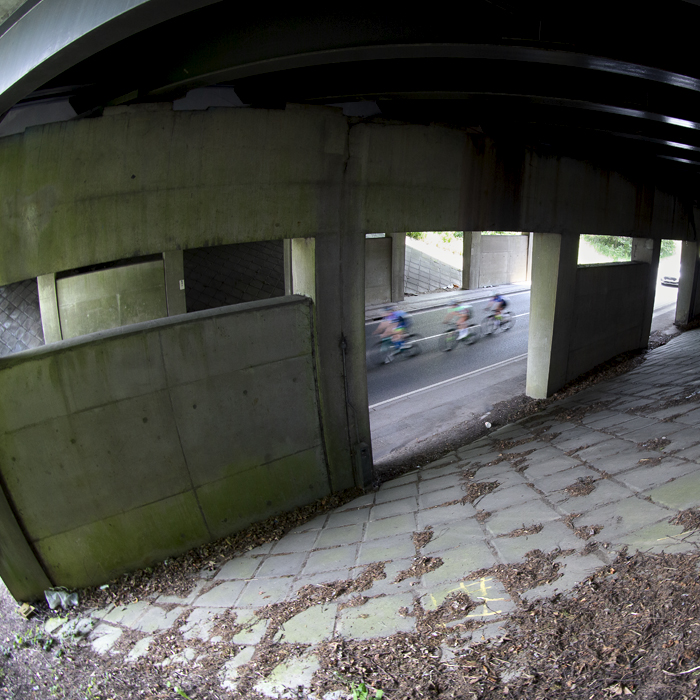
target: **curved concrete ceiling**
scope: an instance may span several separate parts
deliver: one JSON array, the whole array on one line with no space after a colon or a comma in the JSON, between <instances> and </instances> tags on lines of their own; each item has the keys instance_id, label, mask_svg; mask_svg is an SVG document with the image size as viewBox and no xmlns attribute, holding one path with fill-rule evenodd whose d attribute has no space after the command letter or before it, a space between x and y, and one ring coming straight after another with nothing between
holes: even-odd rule
<instances>
[{"instance_id":1,"label":"curved concrete ceiling","mask_svg":"<svg viewBox=\"0 0 700 700\"><path fill-rule=\"evenodd\" d=\"M641 12L637 2L592 2L574 9L553 2L493 0L472 0L453 15L441 7L423 6L415 10L374 8L275 9L201 0L29 0L0 30L0 113L19 102L59 95L67 96L78 114L91 114L109 104L177 99L193 88L211 85L231 85L244 103L264 107L283 107L286 102L332 104L356 101L375 101L385 118L417 123L441 122L547 148L642 154L675 169L682 179L700 174L700 68L695 49L700 10L695 2L672 0Z\"/></svg>"}]
</instances>

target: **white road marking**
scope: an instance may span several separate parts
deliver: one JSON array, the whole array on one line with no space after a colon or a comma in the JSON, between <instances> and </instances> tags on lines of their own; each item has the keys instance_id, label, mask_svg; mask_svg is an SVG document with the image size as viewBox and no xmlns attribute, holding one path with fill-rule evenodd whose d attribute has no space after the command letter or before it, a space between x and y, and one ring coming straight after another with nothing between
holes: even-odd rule
<instances>
[{"instance_id":1,"label":"white road marking","mask_svg":"<svg viewBox=\"0 0 700 700\"><path fill-rule=\"evenodd\" d=\"M477 375L491 370L523 359L527 357L527 352L509 359L460 375L421 388L383 401L369 406L370 410L429 390L441 386L461 380L468 377Z\"/></svg>"}]
</instances>

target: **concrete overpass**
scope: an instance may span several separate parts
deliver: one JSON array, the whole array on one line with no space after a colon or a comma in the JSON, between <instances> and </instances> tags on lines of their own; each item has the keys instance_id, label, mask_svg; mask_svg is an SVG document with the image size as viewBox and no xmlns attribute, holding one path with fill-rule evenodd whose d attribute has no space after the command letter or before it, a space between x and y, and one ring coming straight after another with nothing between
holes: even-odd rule
<instances>
[{"instance_id":1,"label":"concrete overpass","mask_svg":"<svg viewBox=\"0 0 700 700\"><path fill-rule=\"evenodd\" d=\"M647 345L660 243L665 237L685 242L678 318L684 322L698 314L696 231L700 78L691 46L700 9L690 2L665 3L663 16L630 15L631 4L606 5L605 23L590 4L584 16L564 19L544 3L474 2L467 27L425 7L416 15L349 9L275 15L222 2L44 0L0 5L0 113L0 284L38 278L45 334L60 325L58 281L66 272L119 263L127 270L115 295L126 295L138 264L155 264L163 280L164 318L57 342L1 360L0 496L0 574L16 598L31 598L50 585L80 586L97 583L332 492L371 482L371 455L364 362L364 289L365 233L422 230L534 230L528 394L543 398L585 370L618 353ZM183 315L181 288L182 250L223 244L284 239L288 297ZM585 233L633 236L633 263L577 268L578 235ZM477 237L466 235L468 253Z\"/></svg>"}]
</instances>

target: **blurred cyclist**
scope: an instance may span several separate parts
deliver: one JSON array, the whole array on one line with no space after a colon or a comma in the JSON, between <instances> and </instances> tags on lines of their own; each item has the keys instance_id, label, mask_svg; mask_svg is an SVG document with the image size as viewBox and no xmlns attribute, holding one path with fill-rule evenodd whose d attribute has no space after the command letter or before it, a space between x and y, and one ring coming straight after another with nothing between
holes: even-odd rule
<instances>
[{"instance_id":1,"label":"blurred cyclist","mask_svg":"<svg viewBox=\"0 0 700 700\"><path fill-rule=\"evenodd\" d=\"M405 338L412 323L410 316L405 312L394 306L388 306L384 308L385 314L382 321L375 330L373 334L378 334L383 338L390 336L393 348L386 358L385 363L390 362L394 356L402 350Z\"/></svg>"},{"instance_id":2,"label":"blurred cyclist","mask_svg":"<svg viewBox=\"0 0 700 700\"><path fill-rule=\"evenodd\" d=\"M503 319L501 315L505 309L507 305L507 301L500 294L496 294L492 299L489 305L490 311L499 322Z\"/></svg>"},{"instance_id":3,"label":"blurred cyclist","mask_svg":"<svg viewBox=\"0 0 700 700\"><path fill-rule=\"evenodd\" d=\"M462 302L456 301L447 315L444 320L445 323L451 323L455 325L459 331L458 336L458 340L467 335L470 320L473 316L473 309L471 305Z\"/></svg>"}]
</instances>

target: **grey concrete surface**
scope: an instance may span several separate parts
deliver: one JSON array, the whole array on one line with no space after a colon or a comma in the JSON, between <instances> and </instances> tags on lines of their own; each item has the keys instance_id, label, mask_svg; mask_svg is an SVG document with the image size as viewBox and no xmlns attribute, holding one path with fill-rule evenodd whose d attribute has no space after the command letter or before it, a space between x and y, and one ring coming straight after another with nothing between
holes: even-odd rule
<instances>
[{"instance_id":1,"label":"grey concrete surface","mask_svg":"<svg viewBox=\"0 0 700 700\"><path fill-rule=\"evenodd\" d=\"M567 593L599 567L610 564L621 547L652 552L692 551L700 544L698 532L684 532L670 521L683 509L697 505L700 497L700 431L685 441L650 448L637 433L615 431L615 426L636 421L661 427L663 435L675 436L700 423L700 356L697 352L700 331L691 331L650 352L645 362L630 373L593 386L514 424L494 428L491 434L440 459L383 484L381 488L297 528L278 541L247 552L213 571L193 572L194 592L186 599L148 599L127 607L95 610L89 615L95 626L87 637L96 654L120 654L128 664L158 635L182 635L183 651L165 662L187 670L197 656L218 649L215 622L225 612L245 624L233 641L239 644L236 655L221 667L221 686L233 690L265 634L276 641L310 645L258 680L254 689L273 698L290 686L290 678L306 687L318 663L314 649L328 639L384 637L414 628L415 618L399 613L418 605L433 610L452 592L463 591L481 603L468 617L485 625L469 634L479 639L499 635L498 621L524 601L556 592ZM372 562L385 562L386 577L375 580L363 605L341 609L349 593L328 604L313 605L275 629L255 614L271 601L294 601L297 591L308 582L325 583L357 576ZM548 553L560 549L561 577L514 598L491 576L468 578L473 571L499 563L518 563L534 548ZM442 558L442 566L424 575L395 582L396 573L409 567L415 553L411 533L431 527L434 536L418 553ZM498 482L497 489L471 503L459 502L469 482ZM583 476L593 477L593 491L577 497L568 491ZM534 536L503 537L519 527L543 525ZM492 512L483 522L475 518L479 508ZM117 646L117 642L129 630L129 643ZM592 543L599 545L592 552L583 548ZM579 514L571 523L566 520L573 513Z\"/></svg>"}]
</instances>

